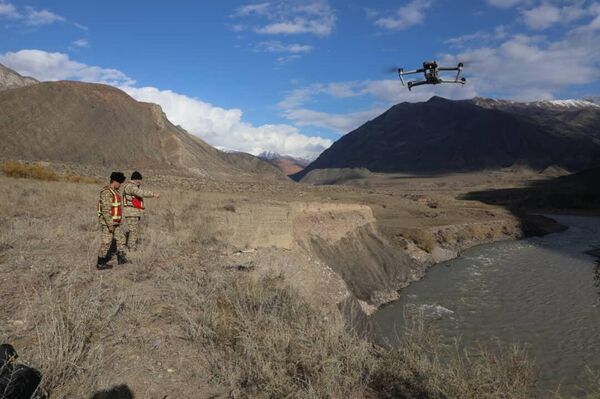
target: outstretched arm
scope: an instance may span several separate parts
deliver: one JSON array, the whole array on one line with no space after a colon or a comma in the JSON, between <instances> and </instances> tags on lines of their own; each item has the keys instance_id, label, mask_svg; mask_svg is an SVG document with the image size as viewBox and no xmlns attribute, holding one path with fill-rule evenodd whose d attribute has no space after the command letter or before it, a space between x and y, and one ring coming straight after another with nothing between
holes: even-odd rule
<instances>
[{"instance_id":1,"label":"outstretched arm","mask_svg":"<svg viewBox=\"0 0 600 399\"><path fill-rule=\"evenodd\" d=\"M139 198L147 198L152 197L159 198L160 195L157 193L139 188L136 184L129 184L125 189L125 194L131 195L135 196Z\"/></svg>"}]
</instances>

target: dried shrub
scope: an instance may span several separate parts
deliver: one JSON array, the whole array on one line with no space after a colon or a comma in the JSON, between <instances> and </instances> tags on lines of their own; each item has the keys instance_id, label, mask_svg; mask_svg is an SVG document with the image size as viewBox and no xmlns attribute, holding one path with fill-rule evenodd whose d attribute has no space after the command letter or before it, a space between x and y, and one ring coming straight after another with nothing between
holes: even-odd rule
<instances>
[{"instance_id":1,"label":"dried shrub","mask_svg":"<svg viewBox=\"0 0 600 399\"><path fill-rule=\"evenodd\" d=\"M16 161L5 161L2 165L2 171L7 176L17 178L26 178L50 181L58 181L60 176L49 168L38 164L26 164Z\"/></svg>"},{"instance_id":2,"label":"dried shrub","mask_svg":"<svg viewBox=\"0 0 600 399\"><path fill-rule=\"evenodd\" d=\"M492 347L481 347L477 350L459 349L459 345L444 345L441 341L440 336L431 325L427 324L422 316L417 316L409 325L398 347L384 352L372 376L372 387L379 398L429 398L433 399L456 398L517 399L529 397L534 380L533 366L524 349L516 346L506 347L499 344Z\"/></svg>"},{"instance_id":3,"label":"dried shrub","mask_svg":"<svg viewBox=\"0 0 600 399\"><path fill-rule=\"evenodd\" d=\"M371 345L345 329L343 321L338 316L313 309L292 290L283 286L275 278L247 279L232 281L189 277L184 280L178 278L174 288L180 299L180 315L189 339L196 343L204 352L215 380L229 386L235 397L309 397L364 398L368 391L368 379L374 360L370 352Z\"/></svg>"},{"instance_id":4,"label":"dried shrub","mask_svg":"<svg viewBox=\"0 0 600 399\"><path fill-rule=\"evenodd\" d=\"M38 164L28 164L13 160L3 162L1 168L4 174L9 177L18 178L23 178L50 181L63 181L76 183L97 184L101 182L99 179L93 177L89 177L70 174L64 175L58 174L48 167Z\"/></svg>"}]
</instances>

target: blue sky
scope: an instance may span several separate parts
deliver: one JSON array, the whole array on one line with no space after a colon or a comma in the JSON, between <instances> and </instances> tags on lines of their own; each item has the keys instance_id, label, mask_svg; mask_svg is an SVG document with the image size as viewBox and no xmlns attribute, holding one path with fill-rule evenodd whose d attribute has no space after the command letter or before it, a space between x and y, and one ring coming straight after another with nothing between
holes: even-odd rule
<instances>
[{"instance_id":1,"label":"blue sky","mask_svg":"<svg viewBox=\"0 0 600 399\"><path fill-rule=\"evenodd\" d=\"M139 1L0 1L0 63L41 80L71 79L107 83L121 88L137 99L159 103L171 120L218 147L256 153L267 150L312 158L339 137L400 101L425 101L434 94L456 99L484 96L526 100L582 97L600 92L600 1L580 0L454 0L360 1L296 0L171 2ZM402 87L394 74L385 71L394 66L417 67L427 58L454 65L464 61L467 86L422 86L410 92Z\"/></svg>"}]
</instances>

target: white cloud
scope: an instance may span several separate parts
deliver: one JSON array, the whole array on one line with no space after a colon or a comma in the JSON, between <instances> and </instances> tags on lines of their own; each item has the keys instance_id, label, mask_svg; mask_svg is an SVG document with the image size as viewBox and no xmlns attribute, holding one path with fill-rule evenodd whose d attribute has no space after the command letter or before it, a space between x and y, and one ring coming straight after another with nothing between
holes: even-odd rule
<instances>
[{"instance_id":1,"label":"white cloud","mask_svg":"<svg viewBox=\"0 0 600 399\"><path fill-rule=\"evenodd\" d=\"M234 29L238 31L250 29L259 34L270 35L285 35L312 34L318 36L329 36L335 27L336 19L335 11L326 0L311 0L307 1L289 0L272 1L247 5L237 8L230 17L249 20L247 24L236 24Z\"/></svg>"},{"instance_id":2,"label":"white cloud","mask_svg":"<svg viewBox=\"0 0 600 399\"><path fill-rule=\"evenodd\" d=\"M36 26L49 25L56 22L65 22L66 18L48 10L47 9L37 10L33 7L27 6L20 12L13 4L0 0L0 17L4 17L18 20L22 23L28 26Z\"/></svg>"},{"instance_id":3,"label":"white cloud","mask_svg":"<svg viewBox=\"0 0 600 399\"><path fill-rule=\"evenodd\" d=\"M410 92L397 80L367 80L365 81L354 81L336 82L323 84L319 83L290 91L287 95L278 105L285 117L299 126L312 126L329 129L340 134L344 134L358 127L367 121L379 115L392 105L404 101L413 102L424 101L435 95L456 99L473 98L477 93L472 86L443 85L432 87L425 87ZM309 103L317 101L323 96L341 100L358 97L365 97L372 98L374 102L369 108L358 111L343 113L329 113L312 109L305 107Z\"/></svg>"},{"instance_id":4,"label":"white cloud","mask_svg":"<svg viewBox=\"0 0 600 399\"><path fill-rule=\"evenodd\" d=\"M576 85L582 85L594 82L600 77L600 49L597 44L599 38L593 33L578 33L576 29L559 40L548 42L537 36L513 35L496 47L472 47L453 55L444 55L441 62L448 63L465 62L465 70L470 77L467 84L474 86L479 93L493 93L505 97L524 100L551 99L563 89Z\"/></svg>"},{"instance_id":5,"label":"white cloud","mask_svg":"<svg viewBox=\"0 0 600 399\"><path fill-rule=\"evenodd\" d=\"M545 29L558 22L561 20L561 13L559 8L553 5L545 3L535 8L528 10L523 11L522 15L523 15L526 24L529 28L538 30Z\"/></svg>"},{"instance_id":6,"label":"white cloud","mask_svg":"<svg viewBox=\"0 0 600 399\"><path fill-rule=\"evenodd\" d=\"M48 10L35 10L34 8L27 6L29 7L25 7L26 14L24 18L25 24L33 26L47 25L56 22L63 22L67 20L63 17Z\"/></svg>"},{"instance_id":7,"label":"white cloud","mask_svg":"<svg viewBox=\"0 0 600 399\"><path fill-rule=\"evenodd\" d=\"M312 126L320 128L324 128L342 134L352 131L363 124L367 121L383 113L387 109L384 107L380 107L363 111L353 112L340 114L338 113L328 113L314 110L299 108L301 109L292 109L284 112L286 118L294 122L299 126Z\"/></svg>"},{"instance_id":8,"label":"white cloud","mask_svg":"<svg viewBox=\"0 0 600 399\"><path fill-rule=\"evenodd\" d=\"M15 18L20 18L21 16L18 12L16 8L13 4L4 2L0 2L0 17Z\"/></svg>"},{"instance_id":9,"label":"white cloud","mask_svg":"<svg viewBox=\"0 0 600 399\"><path fill-rule=\"evenodd\" d=\"M84 38L73 41L72 44L74 46L80 48L88 47L89 46L89 42L88 39L87 39Z\"/></svg>"},{"instance_id":10,"label":"white cloud","mask_svg":"<svg viewBox=\"0 0 600 399\"><path fill-rule=\"evenodd\" d=\"M67 79L110 84L119 87L137 100L156 103L161 106L170 120L213 145L218 147L258 154L264 151L270 151L302 157L313 158L332 144L331 140L319 137L311 137L303 134L294 126L282 124L270 124L255 126L242 120L244 114L238 109L225 109L191 97L168 90L162 90L152 87L134 87L135 81L122 72L114 69L87 65L70 59L66 53L51 53L39 50L22 50L0 54L0 62L24 75L34 77L40 80L60 80Z\"/></svg>"},{"instance_id":11,"label":"white cloud","mask_svg":"<svg viewBox=\"0 0 600 399\"><path fill-rule=\"evenodd\" d=\"M484 43L488 43L504 39L508 36L508 32L506 26L502 25L495 28L494 32L490 32L478 31L474 33L462 35L461 36L450 38L444 42L452 47L461 48L466 46L467 44L475 42L480 44Z\"/></svg>"},{"instance_id":12,"label":"white cloud","mask_svg":"<svg viewBox=\"0 0 600 399\"><path fill-rule=\"evenodd\" d=\"M510 8L526 1L527 0L487 0L488 3L493 6L500 8Z\"/></svg>"},{"instance_id":13,"label":"white cloud","mask_svg":"<svg viewBox=\"0 0 600 399\"><path fill-rule=\"evenodd\" d=\"M425 18L425 11L431 6L432 2L431 0L412 0L412 1L398 9L393 15L381 18L375 20L375 24L381 27L392 30L403 30L415 25L422 23Z\"/></svg>"},{"instance_id":14,"label":"white cloud","mask_svg":"<svg viewBox=\"0 0 600 399\"><path fill-rule=\"evenodd\" d=\"M572 4L561 7L548 3L543 3L536 7L521 12L525 23L530 29L537 30L541 30L546 29L558 23L569 23L584 17L589 14L589 13L580 1Z\"/></svg>"},{"instance_id":15,"label":"white cloud","mask_svg":"<svg viewBox=\"0 0 600 399\"><path fill-rule=\"evenodd\" d=\"M327 36L331 34L335 21L334 15L316 20L312 20L305 18L295 18L291 20L269 24L256 29L256 33L271 35L289 35L311 33L320 36Z\"/></svg>"},{"instance_id":16,"label":"white cloud","mask_svg":"<svg viewBox=\"0 0 600 399\"><path fill-rule=\"evenodd\" d=\"M279 41L267 41L258 43L258 49L262 51L276 53L290 53L294 54L311 52L314 48L312 46L304 44L285 44Z\"/></svg>"},{"instance_id":17,"label":"white cloud","mask_svg":"<svg viewBox=\"0 0 600 399\"><path fill-rule=\"evenodd\" d=\"M205 140L212 145L233 150L248 152L256 155L265 151L273 151L278 153L310 158L314 157L332 144L331 140L303 135L296 127L282 124L269 124L256 127L242 120L243 114L240 109L226 109L214 106L206 102L167 90L162 90L152 87L121 87L136 100L157 103L162 107L168 117L173 123L181 125L187 130Z\"/></svg>"},{"instance_id":18,"label":"white cloud","mask_svg":"<svg viewBox=\"0 0 600 399\"><path fill-rule=\"evenodd\" d=\"M61 53L52 53L40 50L29 49L16 52L8 52L0 55L0 63L1 63L27 76L32 76L40 80L59 80L70 79L110 84L115 85L130 85L136 82L130 78L125 74L115 69L91 66L71 60L67 54Z\"/></svg>"},{"instance_id":19,"label":"white cloud","mask_svg":"<svg viewBox=\"0 0 600 399\"><path fill-rule=\"evenodd\" d=\"M266 15L271 7L271 3L267 2L263 2L265 3L261 3L246 5L237 8L232 15L234 17L238 17L256 15Z\"/></svg>"}]
</instances>

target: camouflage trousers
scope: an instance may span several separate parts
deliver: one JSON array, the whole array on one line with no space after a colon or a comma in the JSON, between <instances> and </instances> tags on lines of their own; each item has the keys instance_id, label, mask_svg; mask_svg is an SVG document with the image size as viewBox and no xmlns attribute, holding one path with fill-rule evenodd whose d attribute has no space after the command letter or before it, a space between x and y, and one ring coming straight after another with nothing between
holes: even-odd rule
<instances>
[{"instance_id":1,"label":"camouflage trousers","mask_svg":"<svg viewBox=\"0 0 600 399\"><path fill-rule=\"evenodd\" d=\"M111 233L106 225L101 224L101 241L100 248L98 253L98 257L103 257L107 256L111 247L113 239L116 241L116 247L117 251L125 251L126 239L121 226L119 225L115 226L113 233Z\"/></svg>"},{"instance_id":2,"label":"camouflage trousers","mask_svg":"<svg viewBox=\"0 0 600 399\"><path fill-rule=\"evenodd\" d=\"M137 216L127 216L126 218L129 230L127 241L127 246L134 251L137 247L139 241L140 231L140 225L141 217Z\"/></svg>"}]
</instances>

